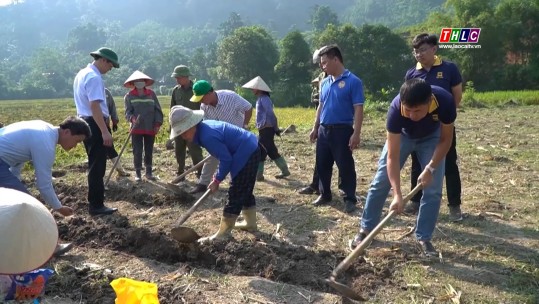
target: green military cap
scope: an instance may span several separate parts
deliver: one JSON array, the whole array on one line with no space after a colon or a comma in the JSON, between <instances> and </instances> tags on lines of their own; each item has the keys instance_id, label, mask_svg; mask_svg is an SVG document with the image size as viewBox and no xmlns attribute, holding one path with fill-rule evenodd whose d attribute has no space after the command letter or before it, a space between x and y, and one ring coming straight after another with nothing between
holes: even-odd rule
<instances>
[{"instance_id":1,"label":"green military cap","mask_svg":"<svg viewBox=\"0 0 539 304\"><path fill-rule=\"evenodd\" d=\"M184 65L179 65L175 67L173 72L171 75L171 77L188 77L193 75L190 72L188 67Z\"/></svg>"},{"instance_id":2,"label":"green military cap","mask_svg":"<svg viewBox=\"0 0 539 304\"><path fill-rule=\"evenodd\" d=\"M118 58L117 54L109 48L105 47L102 47L95 51L90 53L90 54L95 60L96 56L98 56L104 58L108 60L112 63L115 68L119 68L120 64L119 66Z\"/></svg>"}]
</instances>

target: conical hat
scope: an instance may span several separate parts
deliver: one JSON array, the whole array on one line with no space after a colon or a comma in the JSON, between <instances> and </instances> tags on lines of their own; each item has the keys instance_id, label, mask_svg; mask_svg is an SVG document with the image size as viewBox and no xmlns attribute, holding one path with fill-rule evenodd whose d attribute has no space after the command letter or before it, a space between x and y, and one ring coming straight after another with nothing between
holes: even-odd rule
<instances>
[{"instance_id":1,"label":"conical hat","mask_svg":"<svg viewBox=\"0 0 539 304\"><path fill-rule=\"evenodd\" d=\"M131 89L135 87L134 86L132 82L139 80L145 80L146 82L146 86L151 86L154 82L154 80L150 77L142 72L141 72L137 70L124 82L124 87Z\"/></svg>"},{"instance_id":2,"label":"conical hat","mask_svg":"<svg viewBox=\"0 0 539 304\"><path fill-rule=\"evenodd\" d=\"M271 92L271 90L269 87L260 76L257 76L242 86L243 88L254 89L255 89L267 92Z\"/></svg>"},{"instance_id":3,"label":"conical hat","mask_svg":"<svg viewBox=\"0 0 539 304\"><path fill-rule=\"evenodd\" d=\"M32 196L23 192L6 188L0 188L0 274L18 274L27 272L38 268L44 264L50 259L54 252L58 241L58 231L56 223L52 215L44 205Z\"/></svg>"}]
</instances>

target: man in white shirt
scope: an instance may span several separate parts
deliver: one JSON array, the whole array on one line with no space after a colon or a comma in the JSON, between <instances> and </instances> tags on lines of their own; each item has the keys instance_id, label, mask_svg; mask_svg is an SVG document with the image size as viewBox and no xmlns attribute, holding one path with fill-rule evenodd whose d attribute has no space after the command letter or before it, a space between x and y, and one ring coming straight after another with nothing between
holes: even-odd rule
<instances>
[{"instance_id":1,"label":"man in white shirt","mask_svg":"<svg viewBox=\"0 0 539 304\"><path fill-rule=\"evenodd\" d=\"M104 205L104 191L105 191L103 179L106 172L107 149L113 145L113 140L109 126L105 123L110 116L106 102L105 91L105 87L101 75L107 73L114 67L119 68L118 57L116 53L109 48L103 47L89 54L95 59L91 64L79 71L74 80L73 88L74 94L74 98L78 116L86 121L90 127L93 136L84 141L85 148L88 156L88 191L89 211L90 215L110 214L118 210L115 208L109 208Z\"/></svg>"},{"instance_id":2,"label":"man in white shirt","mask_svg":"<svg viewBox=\"0 0 539 304\"><path fill-rule=\"evenodd\" d=\"M67 206L63 206L56 194L52 182L52 169L55 159L56 145L60 145L67 152L84 140L91 137L90 128L86 122L76 117L68 117L57 127L40 120L16 122L0 129L0 186L21 191L29 194L27 188L21 181L20 173L23 166L27 161L32 161L36 178L36 186L45 202L56 211L64 216L69 216L73 214L73 209ZM59 244L56 251L57 255L64 253L71 248L71 244Z\"/></svg>"}]
</instances>

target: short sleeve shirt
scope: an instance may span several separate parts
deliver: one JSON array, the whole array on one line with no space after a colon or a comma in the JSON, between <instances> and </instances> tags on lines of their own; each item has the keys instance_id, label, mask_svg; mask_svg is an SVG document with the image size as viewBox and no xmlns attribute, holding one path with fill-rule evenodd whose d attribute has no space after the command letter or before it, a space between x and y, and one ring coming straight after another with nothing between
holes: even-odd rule
<instances>
[{"instance_id":1,"label":"short sleeve shirt","mask_svg":"<svg viewBox=\"0 0 539 304\"><path fill-rule=\"evenodd\" d=\"M79 71L74 80L73 88L74 94L74 98L78 116L92 116L90 102L95 101L100 102L100 108L105 118L109 117L109 111L106 102L105 89L101 74L95 65L89 64L87 67Z\"/></svg>"},{"instance_id":2,"label":"short sleeve shirt","mask_svg":"<svg viewBox=\"0 0 539 304\"><path fill-rule=\"evenodd\" d=\"M405 115L399 95L394 98L388 110L386 126L388 132L396 134L402 134L414 139L426 137L440 128L441 123L446 124L450 124L454 122L456 118L456 109L452 95L441 87L435 86L431 86L432 90L432 99L430 103L428 114L422 119L418 121L413 121Z\"/></svg>"},{"instance_id":3,"label":"short sleeve shirt","mask_svg":"<svg viewBox=\"0 0 539 304\"><path fill-rule=\"evenodd\" d=\"M320 117L320 123L324 125L343 124L347 124L352 125L354 118L354 105L363 105L364 101L364 94L362 82L358 77L346 69L341 76L334 78L329 76L322 81L320 97L320 103L322 106Z\"/></svg>"},{"instance_id":4,"label":"short sleeve shirt","mask_svg":"<svg viewBox=\"0 0 539 304\"><path fill-rule=\"evenodd\" d=\"M415 67L408 70L405 76L405 80L416 78L420 78L426 81L428 84L438 86L444 89L450 93L452 93L452 87L462 83L462 77L457 67L453 62L442 60L436 55L435 61L433 65L429 71L425 70L419 62L417 63Z\"/></svg>"}]
</instances>

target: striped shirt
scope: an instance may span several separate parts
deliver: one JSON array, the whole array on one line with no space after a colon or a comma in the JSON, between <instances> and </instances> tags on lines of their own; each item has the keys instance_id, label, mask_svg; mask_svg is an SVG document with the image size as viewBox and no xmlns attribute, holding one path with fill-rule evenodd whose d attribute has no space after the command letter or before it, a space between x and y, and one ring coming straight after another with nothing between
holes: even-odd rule
<instances>
[{"instance_id":1,"label":"striped shirt","mask_svg":"<svg viewBox=\"0 0 539 304\"><path fill-rule=\"evenodd\" d=\"M202 104L200 109L204 111L204 119L228 122L241 128L243 128L245 116L245 112L249 111L253 107L250 103L238 94L230 90L218 90L214 92L217 94L217 102L216 106Z\"/></svg>"}]
</instances>

